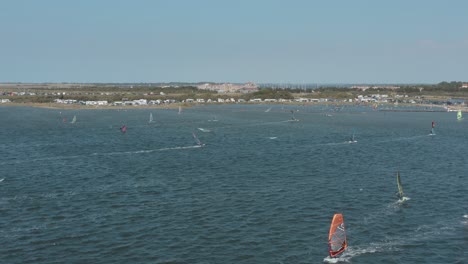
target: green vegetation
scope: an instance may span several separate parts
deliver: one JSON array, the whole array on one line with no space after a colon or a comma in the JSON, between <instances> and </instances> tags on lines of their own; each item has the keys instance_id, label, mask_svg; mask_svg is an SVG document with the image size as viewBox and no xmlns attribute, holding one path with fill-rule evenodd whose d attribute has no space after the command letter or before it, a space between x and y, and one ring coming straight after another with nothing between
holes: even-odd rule
<instances>
[{"instance_id":1,"label":"green vegetation","mask_svg":"<svg viewBox=\"0 0 468 264\"><path fill-rule=\"evenodd\" d=\"M442 82L437 84L398 85L399 89L394 89L370 85L369 89L364 90L355 88L333 87L323 87L315 89L297 89L285 88L281 89L263 88L256 92L250 93L218 93L214 91L199 89L193 86L164 87L139 84L99 84L16 84L0 86L0 98L7 98L15 102L46 103L52 102L56 99L72 99L80 101L92 101L105 100L109 102L140 99L155 100L161 100L172 99L180 102L189 98L217 101L218 98L225 99L243 99L247 101L254 98L265 99L284 99L288 100L300 97L308 98L348 99L355 98L360 95L367 96L374 94L387 94L390 98L399 95L406 95L410 98L425 100L442 101L451 98L468 99L468 88L462 88L463 82Z\"/></svg>"},{"instance_id":2,"label":"green vegetation","mask_svg":"<svg viewBox=\"0 0 468 264\"><path fill-rule=\"evenodd\" d=\"M245 95L241 97L246 100L249 100L254 98L267 99L294 99L294 97L290 91L284 90L274 90L270 88L265 88L257 92L245 94Z\"/></svg>"}]
</instances>

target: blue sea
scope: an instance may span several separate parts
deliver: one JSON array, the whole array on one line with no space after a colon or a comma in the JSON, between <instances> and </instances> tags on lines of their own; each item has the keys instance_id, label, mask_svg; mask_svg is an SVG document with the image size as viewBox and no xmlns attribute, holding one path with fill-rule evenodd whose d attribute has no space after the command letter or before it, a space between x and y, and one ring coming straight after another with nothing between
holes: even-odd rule
<instances>
[{"instance_id":1,"label":"blue sea","mask_svg":"<svg viewBox=\"0 0 468 264\"><path fill-rule=\"evenodd\" d=\"M177 109L92 109L71 110L0 106L0 263L296 263L468 263L468 120L457 121L455 112L385 112L362 106L223 105L186 108L179 115ZM328 259L328 233L334 213L343 213L349 246L340 259ZM396 174L399 170L407 202L400 203L397 195ZM429 136L431 121L435 122L435 136ZM299 121L290 123L291 110ZM124 124L129 128L125 134L118 129ZM198 146L192 132L205 146ZM151 112L155 122L147 124ZM348 142L353 133L357 143ZM78 122L69 124L75 114Z\"/></svg>"}]
</instances>

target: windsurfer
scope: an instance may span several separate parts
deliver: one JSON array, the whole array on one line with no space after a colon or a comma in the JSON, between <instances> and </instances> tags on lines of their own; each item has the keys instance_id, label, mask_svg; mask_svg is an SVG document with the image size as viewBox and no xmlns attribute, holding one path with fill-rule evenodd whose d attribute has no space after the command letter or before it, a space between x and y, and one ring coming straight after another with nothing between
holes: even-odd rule
<instances>
[{"instance_id":1,"label":"windsurfer","mask_svg":"<svg viewBox=\"0 0 468 264\"><path fill-rule=\"evenodd\" d=\"M430 133L430 135L434 135L435 134L434 131L435 123L436 122L432 121L432 127Z\"/></svg>"}]
</instances>

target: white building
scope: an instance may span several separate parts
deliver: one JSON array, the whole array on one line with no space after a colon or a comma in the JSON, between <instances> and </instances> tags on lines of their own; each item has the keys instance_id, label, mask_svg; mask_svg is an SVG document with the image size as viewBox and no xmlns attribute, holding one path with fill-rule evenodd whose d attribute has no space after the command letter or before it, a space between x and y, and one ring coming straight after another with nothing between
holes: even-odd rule
<instances>
[{"instance_id":1,"label":"white building","mask_svg":"<svg viewBox=\"0 0 468 264\"><path fill-rule=\"evenodd\" d=\"M133 99L134 105L147 105L148 103L147 104L147 99L140 99L136 100L134 100Z\"/></svg>"}]
</instances>

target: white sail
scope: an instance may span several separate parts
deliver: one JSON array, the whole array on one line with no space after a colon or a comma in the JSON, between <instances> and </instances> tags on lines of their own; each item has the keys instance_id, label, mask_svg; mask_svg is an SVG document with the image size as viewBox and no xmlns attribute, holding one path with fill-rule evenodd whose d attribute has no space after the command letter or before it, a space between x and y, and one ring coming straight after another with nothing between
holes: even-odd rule
<instances>
[{"instance_id":1,"label":"white sail","mask_svg":"<svg viewBox=\"0 0 468 264\"><path fill-rule=\"evenodd\" d=\"M192 134L198 146L203 146L206 145L202 143L193 131Z\"/></svg>"},{"instance_id":2,"label":"white sail","mask_svg":"<svg viewBox=\"0 0 468 264\"><path fill-rule=\"evenodd\" d=\"M291 119L287 120L290 122L296 122L300 120L298 119L296 119L294 115L294 111L292 109L291 111L291 115L292 113Z\"/></svg>"},{"instance_id":3,"label":"white sail","mask_svg":"<svg viewBox=\"0 0 468 264\"><path fill-rule=\"evenodd\" d=\"M153 117L152 113L150 113L149 122L150 123L154 122L153 121Z\"/></svg>"},{"instance_id":4,"label":"white sail","mask_svg":"<svg viewBox=\"0 0 468 264\"><path fill-rule=\"evenodd\" d=\"M71 122L72 124L76 123L76 115L75 115L72 120Z\"/></svg>"},{"instance_id":5,"label":"white sail","mask_svg":"<svg viewBox=\"0 0 468 264\"><path fill-rule=\"evenodd\" d=\"M397 173L397 182L398 190L398 194L400 198L401 200L404 196L403 190L401 182L399 170Z\"/></svg>"},{"instance_id":6,"label":"white sail","mask_svg":"<svg viewBox=\"0 0 468 264\"><path fill-rule=\"evenodd\" d=\"M357 140L355 138L355 133L353 132L352 136L351 136L349 141L347 142L350 143L357 143Z\"/></svg>"}]
</instances>

